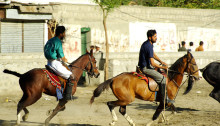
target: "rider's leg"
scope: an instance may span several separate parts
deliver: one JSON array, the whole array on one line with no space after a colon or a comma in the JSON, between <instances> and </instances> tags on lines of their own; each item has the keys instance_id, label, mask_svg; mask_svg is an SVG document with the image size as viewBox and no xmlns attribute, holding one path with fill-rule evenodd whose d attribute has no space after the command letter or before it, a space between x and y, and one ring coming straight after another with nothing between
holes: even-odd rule
<instances>
[{"instance_id":1,"label":"rider's leg","mask_svg":"<svg viewBox=\"0 0 220 126\"><path fill-rule=\"evenodd\" d=\"M48 66L49 65L53 68L55 73L56 73L60 76L61 76L66 79L68 80L66 86L66 88L64 92L64 99L67 100L71 100L72 98L72 88L74 84L73 81L74 83L74 76L71 71L70 71L65 67L64 67L60 61L54 60L52 62L48 62Z\"/></svg>"},{"instance_id":2,"label":"rider's leg","mask_svg":"<svg viewBox=\"0 0 220 126\"><path fill-rule=\"evenodd\" d=\"M159 86L159 92L160 100L163 104L164 102L165 96L166 82L166 78L161 74L155 70L153 69L147 69L145 66L142 71L148 76L155 80Z\"/></svg>"},{"instance_id":3,"label":"rider's leg","mask_svg":"<svg viewBox=\"0 0 220 126\"><path fill-rule=\"evenodd\" d=\"M67 100L72 100L72 88L74 85L74 78L72 74L68 79L64 93L64 99Z\"/></svg>"}]
</instances>

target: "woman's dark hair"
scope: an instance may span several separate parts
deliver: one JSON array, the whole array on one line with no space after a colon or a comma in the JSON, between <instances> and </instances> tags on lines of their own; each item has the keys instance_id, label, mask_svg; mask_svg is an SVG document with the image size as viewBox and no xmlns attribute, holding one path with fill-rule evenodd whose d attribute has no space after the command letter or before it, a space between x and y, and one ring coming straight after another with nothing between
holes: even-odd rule
<instances>
[{"instance_id":1,"label":"woman's dark hair","mask_svg":"<svg viewBox=\"0 0 220 126\"><path fill-rule=\"evenodd\" d=\"M55 36L59 36L61 34L65 32L65 27L63 26L59 26L56 28L55 35Z\"/></svg>"},{"instance_id":2,"label":"woman's dark hair","mask_svg":"<svg viewBox=\"0 0 220 126\"><path fill-rule=\"evenodd\" d=\"M148 38L154 36L156 34L156 30L148 30L147 35Z\"/></svg>"}]
</instances>

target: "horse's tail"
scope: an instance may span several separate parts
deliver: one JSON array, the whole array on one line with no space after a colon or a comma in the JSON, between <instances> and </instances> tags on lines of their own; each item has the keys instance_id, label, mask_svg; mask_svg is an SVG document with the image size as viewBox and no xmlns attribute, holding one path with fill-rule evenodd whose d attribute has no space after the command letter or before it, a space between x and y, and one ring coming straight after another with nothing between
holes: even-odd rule
<instances>
[{"instance_id":1,"label":"horse's tail","mask_svg":"<svg viewBox=\"0 0 220 126\"><path fill-rule=\"evenodd\" d=\"M23 75L19 73L17 73L17 72L6 69L2 72L14 75L18 77L21 77Z\"/></svg>"},{"instance_id":2,"label":"horse's tail","mask_svg":"<svg viewBox=\"0 0 220 126\"><path fill-rule=\"evenodd\" d=\"M91 105L94 101L95 97L99 97L102 92L110 87L111 82L112 84L113 79L110 79L102 83L94 90L93 95L90 100L90 103Z\"/></svg>"},{"instance_id":3,"label":"horse's tail","mask_svg":"<svg viewBox=\"0 0 220 126\"><path fill-rule=\"evenodd\" d=\"M198 69L202 72L204 72L204 70L208 67L205 67L201 69Z\"/></svg>"}]
</instances>

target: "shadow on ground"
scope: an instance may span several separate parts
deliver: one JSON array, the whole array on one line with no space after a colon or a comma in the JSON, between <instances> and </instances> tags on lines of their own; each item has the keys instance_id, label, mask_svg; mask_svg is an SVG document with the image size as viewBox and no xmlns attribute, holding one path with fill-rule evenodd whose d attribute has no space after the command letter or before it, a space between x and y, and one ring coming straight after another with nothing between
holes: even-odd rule
<instances>
[{"instance_id":1,"label":"shadow on ground","mask_svg":"<svg viewBox=\"0 0 220 126\"><path fill-rule=\"evenodd\" d=\"M149 104L137 103L133 103L127 106L134 106L135 108L136 109L141 110L145 110L149 109L156 110L159 104ZM200 110L188 108L184 108L176 107L177 112L188 111L200 111ZM167 108L167 111L171 111L171 109L169 108Z\"/></svg>"},{"instance_id":2,"label":"shadow on ground","mask_svg":"<svg viewBox=\"0 0 220 126\"><path fill-rule=\"evenodd\" d=\"M76 124L78 123L72 124L62 124L50 123L49 126L99 126L101 125L97 125L85 124ZM0 126L18 126L16 124L16 120L1 120L0 118ZM44 123L31 122L27 121L26 122L22 122L18 125L21 126L44 126Z\"/></svg>"}]
</instances>

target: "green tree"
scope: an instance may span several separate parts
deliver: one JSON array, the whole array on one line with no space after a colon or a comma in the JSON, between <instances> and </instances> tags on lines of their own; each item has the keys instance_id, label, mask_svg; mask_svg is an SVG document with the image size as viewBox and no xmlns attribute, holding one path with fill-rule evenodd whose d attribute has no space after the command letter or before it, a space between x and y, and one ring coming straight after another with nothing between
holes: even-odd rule
<instances>
[{"instance_id":1,"label":"green tree","mask_svg":"<svg viewBox=\"0 0 220 126\"><path fill-rule=\"evenodd\" d=\"M135 2L139 5L150 6L164 7L168 7L185 8L195 8L212 9L220 9L220 1L218 0L132 0Z\"/></svg>"},{"instance_id":2,"label":"green tree","mask_svg":"<svg viewBox=\"0 0 220 126\"><path fill-rule=\"evenodd\" d=\"M95 4L96 2L100 7L102 11L103 15L103 24L105 32L105 38L106 44L105 42L106 48L106 54L105 65L104 74L105 72L104 79L107 80L108 78L108 73L109 69L108 71L109 61L109 45L108 40L107 27L106 23L107 17L109 13L110 12L114 10L114 8L116 8L122 5L124 5L128 4L131 0L94 0Z\"/></svg>"}]
</instances>

